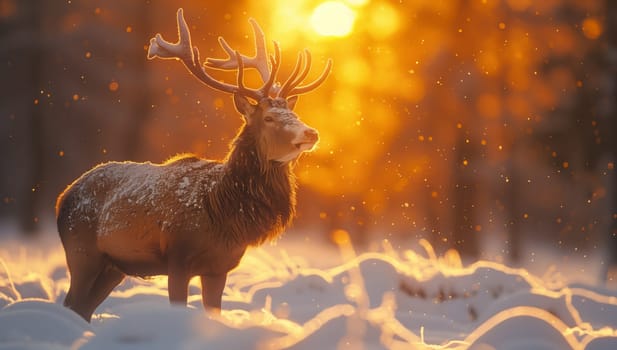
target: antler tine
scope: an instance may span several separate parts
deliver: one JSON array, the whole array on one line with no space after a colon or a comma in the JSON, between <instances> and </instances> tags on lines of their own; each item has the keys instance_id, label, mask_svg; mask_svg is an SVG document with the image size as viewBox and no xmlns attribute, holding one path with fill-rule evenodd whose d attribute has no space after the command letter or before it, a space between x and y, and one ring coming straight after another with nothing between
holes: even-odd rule
<instances>
[{"instance_id":1,"label":"antler tine","mask_svg":"<svg viewBox=\"0 0 617 350\"><path fill-rule=\"evenodd\" d=\"M243 90L245 89L244 82L244 63L240 54L238 51L235 51L234 56L236 59L237 64L238 68L237 79L238 90Z\"/></svg>"},{"instance_id":2,"label":"antler tine","mask_svg":"<svg viewBox=\"0 0 617 350\"><path fill-rule=\"evenodd\" d=\"M223 37L219 36L218 39L219 44L226 53L228 57L224 59L207 58L204 65L210 68L218 69L231 70L237 68L237 63L235 55L235 51L230 47Z\"/></svg>"},{"instance_id":3,"label":"antler tine","mask_svg":"<svg viewBox=\"0 0 617 350\"><path fill-rule=\"evenodd\" d=\"M275 51L274 56L270 55L270 59L272 70L269 78L267 82L263 86L260 90L260 93L265 97L269 96L270 92L274 89L275 79L279 70L280 66L280 60L281 52L278 43L275 41L273 42Z\"/></svg>"},{"instance_id":4,"label":"antler tine","mask_svg":"<svg viewBox=\"0 0 617 350\"><path fill-rule=\"evenodd\" d=\"M293 88L285 97L303 94L311 91L315 89L321 85L325 80L331 71L332 65L332 60L328 59L326 66L324 70L320 76L313 82L306 85Z\"/></svg>"},{"instance_id":5,"label":"antler tine","mask_svg":"<svg viewBox=\"0 0 617 350\"><path fill-rule=\"evenodd\" d=\"M177 24L179 40L175 43L171 43L164 40L161 35L157 33L155 37L151 39L147 57L149 59L153 59L157 57L163 59L177 59L181 60L190 72L199 80L210 87L224 92L233 93L238 92L257 100L261 98L260 94L256 91L224 83L216 80L206 73L202 66L197 47L192 47L190 32L183 15L183 8L177 10ZM242 69L239 69L238 74L239 78L243 76Z\"/></svg>"},{"instance_id":6,"label":"antler tine","mask_svg":"<svg viewBox=\"0 0 617 350\"><path fill-rule=\"evenodd\" d=\"M288 93L292 90L304 80L308 74L310 70L311 66L311 55L307 48L303 50L303 51L305 59L305 63L301 73L299 75L290 85L290 89L286 92Z\"/></svg>"},{"instance_id":7,"label":"antler tine","mask_svg":"<svg viewBox=\"0 0 617 350\"><path fill-rule=\"evenodd\" d=\"M265 35L258 23L251 17L249 21L252 27L254 35L255 51L255 55L251 57L241 54L241 58L245 67L255 68L259 73L263 83L267 82L270 78L271 74L271 69L269 65L267 49L266 51ZM205 61L205 66L211 68L225 70L232 70L238 68L235 51L226 41L223 37L219 37L218 40L220 45L226 53L228 57L223 59L209 58Z\"/></svg>"},{"instance_id":8,"label":"antler tine","mask_svg":"<svg viewBox=\"0 0 617 350\"><path fill-rule=\"evenodd\" d=\"M263 98L267 96L267 93L263 93L262 89L256 90L245 87L244 82L244 62L241 54L236 50L234 55L236 59L238 67L237 82L238 87L236 92L242 95L250 97L258 101Z\"/></svg>"},{"instance_id":9,"label":"antler tine","mask_svg":"<svg viewBox=\"0 0 617 350\"><path fill-rule=\"evenodd\" d=\"M295 81L300 71L303 61L303 52L299 52L295 67L294 68L291 74L282 86L282 87L278 95L279 97L283 97L283 98L287 97L287 94L293 87L292 83Z\"/></svg>"}]
</instances>

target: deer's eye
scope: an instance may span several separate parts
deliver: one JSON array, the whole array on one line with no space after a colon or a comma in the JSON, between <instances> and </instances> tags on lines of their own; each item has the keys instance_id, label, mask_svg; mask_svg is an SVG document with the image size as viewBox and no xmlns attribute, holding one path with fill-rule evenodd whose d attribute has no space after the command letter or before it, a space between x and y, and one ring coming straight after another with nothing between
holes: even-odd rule
<instances>
[{"instance_id":1,"label":"deer's eye","mask_svg":"<svg viewBox=\"0 0 617 350\"><path fill-rule=\"evenodd\" d=\"M264 119L265 122L272 122L274 121L273 117L269 116L265 116Z\"/></svg>"}]
</instances>

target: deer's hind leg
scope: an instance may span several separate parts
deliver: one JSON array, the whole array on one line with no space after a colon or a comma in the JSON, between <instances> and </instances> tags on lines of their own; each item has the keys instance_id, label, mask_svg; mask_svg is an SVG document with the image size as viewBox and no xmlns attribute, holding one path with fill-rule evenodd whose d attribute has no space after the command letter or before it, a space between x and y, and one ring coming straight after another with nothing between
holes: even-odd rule
<instances>
[{"instance_id":1,"label":"deer's hind leg","mask_svg":"<svg viewBox=\"0 0 617 350\"><path fill-rule=\"evenodd\" d=\"M70 286L64 301L64 305L77 313L89 323L93 310L91 306L94 301L92 297L92 293L95 283L99 276L103 272L106 263L103 255L97 252L96 254L90 254L86 252L70 252L67 248L67 263L70 275Z\"/></svg>"},{"instance_id":2,"label":"deer's hind leg","mask_svg":"<svg viewBox=\"0 0 617 350\"><path fill-rule=\"evenodd\" d=\"M96 243L96 236L91 226L86 223L71 225L66 225L64 220L60 218L59 223L60 236L65 250L66 260L70 276L70 286L64 301L64 305L77 313L89 323L92 313L98 304L102 301L97 288L100 289L99 285L103 285L104 289L110 289L107 285L112 283L107 281L111 277L105 277L106 272L109 268L110 264L107 257L98 250Z\"/></svg>"},{"instance_id":3,"label":"deer's hind leg","mask_svg":"<svg viewBox=\"0 0 617 350\"><path fill-rule=\"evenodd\" d=\"M91 316L99 305L105 300L116 286L121 283L125 276L125 274L117 269L105 259L106 262L90 289L90 292L87 298L87 305L83 305L84 313Z\"/></svg>"}]
</instances>

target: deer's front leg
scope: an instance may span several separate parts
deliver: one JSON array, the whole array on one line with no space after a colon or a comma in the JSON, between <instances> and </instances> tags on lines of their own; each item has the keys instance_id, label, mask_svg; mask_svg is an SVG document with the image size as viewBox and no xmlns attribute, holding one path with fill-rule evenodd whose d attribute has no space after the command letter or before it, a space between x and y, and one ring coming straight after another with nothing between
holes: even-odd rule
<instances>
[{"instance_id":1,"label":"deer's front leg","mask_svg":"<svg viewBox=\"0 0 617 350\"><path fill-rule=\"evenodd\" d=\"M176 305L187 306L188 290L188 286L190 279L190 275L187 267L181 264L175 263L171 263L168 268L168 291L170 303Z\"/></svg>"},{"instance_id":2,"label":"deer's front leg","mask_svg":"<svg viewBox=\"0 0 617 350\"><path fill-rule=\"evenodd\" d=\"M220 275L209 276L203 275L201 276L202 292L202 302L206 310L215 312L220 313L221 308L222 296L226 281L227 274L222 274Z\"/></svg>"}]
</instances>

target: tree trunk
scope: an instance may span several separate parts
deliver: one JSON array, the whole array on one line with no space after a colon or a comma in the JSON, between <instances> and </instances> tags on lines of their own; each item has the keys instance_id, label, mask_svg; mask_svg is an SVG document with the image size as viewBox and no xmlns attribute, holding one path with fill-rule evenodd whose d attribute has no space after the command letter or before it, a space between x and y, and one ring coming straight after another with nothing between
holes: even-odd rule
<instances>
[{"instance_id":1,"label":"tree trunk","mask_svg":"<svg viewBox=\"0 0 617 350\"><path fill-rule=\"evenodd\" d=\"M23 233L27 235L34 235L38 229L38 219L37 215L40 190L44 168L44 139L43 120L44 96L40 93L44 88L42 66L42 60L44 53L44 43L42 39L41 22L42 4L35 0L30 0L23 3L27 14L26 22L30 44L25 49L26 62L29 66L28 89L26 103L30 104L29 119L30 142L29 149L30 153L25 156L29 158L29 165L24 174L25 178L19 195L20 203L18 214L19 223Z\"/></svg>"},{"instance_id":2,"label":"tree trunk","mask_svg":"<svg viewBox=\"0 0 617 350\"><path fill-rule=\"evenodd\" d=\"M607 247L609 251L608 255L607 268L608 269L617 267L617 169L614 168L617 161L617 141L612 133L617 129L617 60L615 56L617 52L617 2L613 0L606 0L606 9L605 32L607 44L607 67L613 78L609 99L612 103L611 113L613 114L607 118L608 125L604 128L605 132L603 139L605 146L608 150L609 158L613 165L613 169L608 170L611 174L609 180L609 209L608 242ZM607 278L607 274L604 274L603 278Z\"/></svg>"}]
</instances>

